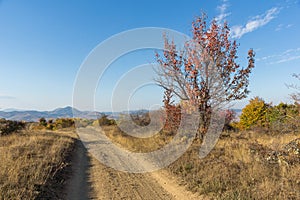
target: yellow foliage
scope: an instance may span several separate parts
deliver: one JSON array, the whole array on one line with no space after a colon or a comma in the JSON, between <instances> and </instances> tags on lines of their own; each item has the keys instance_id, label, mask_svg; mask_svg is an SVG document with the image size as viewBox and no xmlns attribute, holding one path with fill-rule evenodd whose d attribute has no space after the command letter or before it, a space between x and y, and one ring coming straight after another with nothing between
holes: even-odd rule
<instances>
[{"instance_id":1,"label":"yellow foliage","mask_svg":"<svg viewBox=\"0 0 300 200\"><path fill-rule=\"evenodd\" d=\"M262 127L267 125L267 116L266 116L268 109L269 105L265 103L266 102L262 99L258 97L254 97L256 98L251 99L249 103L242 111L242 113L240 117L239 127L242 129L248 129L254 126L260 126Z\"/></svg>"}]
</instances>

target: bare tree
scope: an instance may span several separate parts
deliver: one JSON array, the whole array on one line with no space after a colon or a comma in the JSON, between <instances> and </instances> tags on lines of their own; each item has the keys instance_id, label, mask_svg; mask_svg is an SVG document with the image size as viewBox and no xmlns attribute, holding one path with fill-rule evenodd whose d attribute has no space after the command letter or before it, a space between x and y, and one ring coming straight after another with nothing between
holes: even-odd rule
<instances>
[{"instance_id":1,"label":"bare tree","mask_svg":"<svg viewBox=\"0 0 300 200\"><path fill-rule=\"evenodd\" d=\"M221 25L214 19L208 27L206 22L207 18L204 13L201 17L197 17L192 24L192 39L186 42L185 47L181 50L175 45L174 41L171 41L165 36L164 50L162 55L157 53L156 56L159 66L156 70L157 74L156 82L160 86L174 94L182 101L188 102L188 104L193 106L200 112L199 135L201 138L207 131L209 124L211 114L214 107L226 102L242 99L246 97L248 93L249 75L254 65L254 53L251 48L248 53L248 67L242 68L236 63L238 43L230 40L230 30L226 22Z\"/></svg>"},{"instance_id":2,"label":"bare tree","mask_svg":"<svg viewBox=\"0 0 300 200\"><path fill-rule=\"evenodd\" d=\"M286 85L288 86L286 87L291 88L295 90L297 91L293 93L292 92L291 96L293 100L297 103L300 103L300 86L295 84ZM300 82L300 74L293 74L293 77L299 80Z\"/></svg>"}]
</instances>

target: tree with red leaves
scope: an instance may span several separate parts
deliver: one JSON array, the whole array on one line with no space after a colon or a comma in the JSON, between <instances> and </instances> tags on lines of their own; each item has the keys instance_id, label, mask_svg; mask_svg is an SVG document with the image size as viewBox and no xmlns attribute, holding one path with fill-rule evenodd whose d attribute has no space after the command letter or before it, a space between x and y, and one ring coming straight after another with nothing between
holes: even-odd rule
<instances>
[{"instance_id":1,"label":"tree with red leaves","mask_svg":"<svg viewBox=\"0 0 300 200\"><path fill-rule=\"evenodd\" d=\"M208 129L212 112L213 109L224 103L242 99L248 95L249 75L254 66L254 52L251 48L248 52L248 66L243 68L236 62L238 45L236 41L231 41L230 34L230 30L226 22L219 24L216 20L212 20L210 26L207 25L207 18L204 13L202 16L195 19L192 24L192 39L186 42L185 47L180 50L173 41L171 41L165 36L164 48L162 56L156 52L156 56L159 66L156 71L158 75L156 79L157 84L162 87L171 94L175 95L182 101L186 102L200 113L199 131L197 136L201 139Z\"/></svg>"},{"instance_id":2,"label":"tree with red leaves","mask_svg":"<svg viewBox=\"0 0 300 200\"><path fill-rule=\"evenodd\" d=\"M181 117L181 109L180 105L174 105L174 101L172 99L173 96L171 91L170 90L166 90L164 93L164 98L163 103L164 101L164 106L166 113L166 117L164 125L164 130L165 130L171 134L174 134L178 129L180 125Z\"/></svg>"}]
</instances>

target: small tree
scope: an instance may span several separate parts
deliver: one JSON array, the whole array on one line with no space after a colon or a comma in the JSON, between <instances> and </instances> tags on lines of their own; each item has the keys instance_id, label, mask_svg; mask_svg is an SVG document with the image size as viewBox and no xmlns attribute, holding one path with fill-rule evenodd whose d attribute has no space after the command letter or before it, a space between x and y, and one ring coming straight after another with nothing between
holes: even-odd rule
<instances>
[{"instance_id":1,"label":"small tree","mask_svg":"<svg viewBox=\"0 0 300 200\"><path fill-rule=\"evenodd\" d=\"M292 99L295 101L295 104L298 108L298 116L294 118L293 122L299 129L300 119L300 86L296 84L290 84L292 85L288 85L288 87L294 89L295 91L295 92L291 94ZM295 77L299 82L300 80L300 74L293 74L294 79Z\"/></svg>"},{"instance_id":2,"label":"small tree","mask_svg":"<svg viewBox=\"0 0 300 200\"><path fill-rule=\"evenodd\" d=\"M207 18L204 13L201 17L197 17L192 24L192 32L193 38L186 42L184 49L180 50L173 41L169 41L165 35L163 55L156 54L157 61L159 64L157 71L157 84L178 97L181 101L185 101L200 113L199 134L195 137L201 137L206 133L208 129L213 108L223 103L245 98L249 92L247 88L249 83L248 79L251 71L254 66L254 53L251 48L248 53L248 65L245 69L236 63L238 43L230 40L230 30L226 22L222 26L215 20L212 21L210 26L207 26Z\"/></svg>"},{"instance_id":3,"label":"small tree","mask_svg":"<svg viewBox=\"0 0 300 200\"><path fill-rule=\"evenodd\" d=\"M266 102L262 99L258 97L254 97L256 98L251 99L248 105L245 106L245 108L243 108L241 116L240 115L239 127L244 130L246 129L246 130L256 126L263 127L268 125L267 116L268 109L269 105L265 103Z\"/></svg>"},{"instance_id":4,"label":"small tree","mask_svg":"<svg viewBox=\"0 0 300 200\"><path fill-rule=\"evenodd\" d=\"M300 102L300 86L296 84L291 84L286 86L289 88L291 88L297 91L292 94L291 95L292 99L299 104ZM293 77L297 79L299 82L300 80L300 74L293 74Z\"/></svg>"}]
</instances>

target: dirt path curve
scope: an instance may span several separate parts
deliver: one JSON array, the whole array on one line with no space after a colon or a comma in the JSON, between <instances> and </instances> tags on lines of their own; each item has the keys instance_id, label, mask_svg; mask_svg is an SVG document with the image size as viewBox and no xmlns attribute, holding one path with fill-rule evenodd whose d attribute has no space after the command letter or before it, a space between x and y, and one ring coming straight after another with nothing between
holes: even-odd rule
<instances>
[{"instance_id":1,"label":"dirt path curve","mask_svg":"<svg viewBox=\"0 0 300 200\"><path fill-rule=\"evenodd\" d=\"M117 200L121 199L144 200L157 200L161 199L166 200L198 200L203 198L188 191L184 187L179 185L176 177L172 176L165 170L161 170L150 173L127 173L118 171L104 165L87 153L81 142L78 147L74 161L79 164L74 165L74 169L76 172L70 182L68 192L68 199L95 199L108 200L113 199ZM89 178L91 185L91 190L87 186Z\"/></svg>"},{"instance_id":2,"label":"dirt path curve","mask_svg":"<svg viewBox=\"0 0 300 200\"><path fill-rule=\"evenodd\" d=\"M188 191L182 186L178 185L178 180L167 172L163 170L158 171L149 173L137 174L121 172L115 170L111 168L105 166L100 163L97 159L92 159L91 177L92 176L94 199L99 199L103 200L114 199L119 200L117 199L148 200L196 200L205 199L201 197Z\"/></svg>"}]
</instances>

